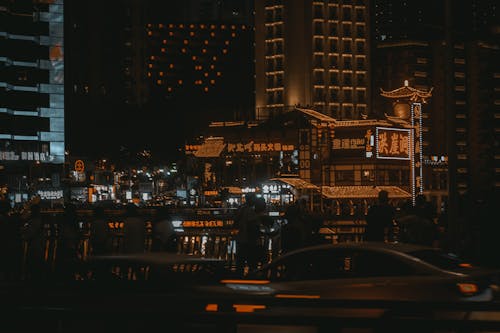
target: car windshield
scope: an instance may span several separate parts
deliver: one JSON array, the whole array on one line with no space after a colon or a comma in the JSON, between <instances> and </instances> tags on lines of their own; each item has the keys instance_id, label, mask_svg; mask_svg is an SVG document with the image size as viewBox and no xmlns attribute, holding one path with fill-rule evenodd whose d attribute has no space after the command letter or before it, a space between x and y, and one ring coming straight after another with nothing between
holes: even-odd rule
<instances>
[{"instance_id":1,"label":"car windshield","mask_svg":"<svg viewBox=\"0 0 500 333\"><path fill-rule=\"evenodd\" d=\"M473 268L471 264L464 261L458 257L454 254L445 252L438 250L420 250L407 253L430 264L442 269L455 271L469 268Z\"/></svg>"}]
</instances>

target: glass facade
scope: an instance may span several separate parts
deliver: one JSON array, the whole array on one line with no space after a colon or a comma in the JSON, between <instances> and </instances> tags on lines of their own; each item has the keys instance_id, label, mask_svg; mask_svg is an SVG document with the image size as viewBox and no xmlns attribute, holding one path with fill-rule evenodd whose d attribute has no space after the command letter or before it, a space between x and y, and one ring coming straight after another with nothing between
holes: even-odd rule
<instances>
[{"instance_id":1,"label":"glass facade","mask_svg":"<svg viewBox=\"0 0 500 333\"><path fill-rule=\"evenodd\" d=\"M17 162L63 164L65 155L64 126L64 33L63 0L21 0L13 2L4 2L0 7L0 164Z\"/></svg>"}]
</instances>

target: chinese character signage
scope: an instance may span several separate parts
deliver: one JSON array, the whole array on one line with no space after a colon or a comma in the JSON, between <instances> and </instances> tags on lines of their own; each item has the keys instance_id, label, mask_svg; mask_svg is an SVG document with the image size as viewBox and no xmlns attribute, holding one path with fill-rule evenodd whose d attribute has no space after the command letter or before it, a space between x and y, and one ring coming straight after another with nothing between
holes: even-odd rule
<instances>
[{"instance_id":1,"label":"chinese character signage","mask_svg":"<svg viewBox=\"0 0 500 333\"><path fill-rule=\"evenodd\" d=\"M271 152L278 151L276 152L285 151L291 151L295 150L295 146L293 144L289 144L291 145L279 143L280 142L257 143L253 141L249 141L248 143L228 143L227 147L227 151L231 153L232 152Z\"/></svg>"},{"instance_id":2,"label":"chinese character signage","mask_svg":"<svg viewBox=\"0 0 500 333\"><path fill-rule=\"evenodd\" d=\"M388 128L376 127L376 153L377 158L382 159L393 159L410 160L410 137L411 129L404 129Z\"/></svg>"}]
</instances>

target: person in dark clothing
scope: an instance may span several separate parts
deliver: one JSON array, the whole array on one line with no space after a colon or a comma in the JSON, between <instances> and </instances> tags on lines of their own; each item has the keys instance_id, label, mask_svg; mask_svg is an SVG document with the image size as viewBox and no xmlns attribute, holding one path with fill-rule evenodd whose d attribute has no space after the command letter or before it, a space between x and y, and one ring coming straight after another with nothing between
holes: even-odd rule
<instances>
[{"instance_id":1,"label":"person in dark clothing","mask_svg":"<svg viewBox=\"0 0 500 333\"><path fill-rule=\"evenodd\" d=\"M259 230L258 229L258 219L255 210L255 204L256 198L255 193L247 193L245 196L245 202L238 210L235 215L234 221L237 232L235 239L236 241L236 267L238 274L245 275L245 268L253 263L253 259L254 253L252 253L255 247L255 242L258 237Z\"/></svg>"},{"instance_id":2,"label":"person in dark clothing","mask_svg":"<svg viewBox=\"0 0 500 333\"><path fill-rule=\"evenodd\" d=\"M92 254L95 255L101 255L110 252L110 249L108 249L108 244L109 240L108 231L107 221L103 207L98 206L93 209L93 219L91 225L91 230L90 239Z\"/></svg>"},{"instance_id":3,"label":"person in dark clothing","mask_svg":"<svg viewBox=\"0 0 500 333\"><path fill-rule=\"evenodd\" d=\"M382 242L386 240L386 234L389 234L392 229L395 217L395 210L389 203L389 199L388 192L384 190L381 190L378 195L378 203L370 208L367 215L366 220L366 227L365 240L368 241L382 241Z\"/></svg>"},{"instance_id":4,"label":"person in dark clothing","mask_svg":"<svg viewBox=\"0 0 500 333\"><path fill-rule=\"evenodd\" d=\"M161 251L176 252L177 248L177 236L172 224L169 213L168 208L163 206L157 209L156 215L152 222L152 230L153 236L152 247L152 251Z\"/></svg>"},{"instance_id":5,"label":"person in dark clothing","mask_svg":"<svg viewBox=\"0 0 500 333\"><path fill-rule=\"evenodd\" d=\"M27 215L23 215L27 221L23 227L22 235L27 247L23 252L25 258L24 274L23 278L37 280L47 278L47 264L44 257L45 251L45 244L44 225L41 214L41 209L39 204L31 204L29 207L29 212Z\"/></svg>"},{"instance_id":6,"label":"person in dark clothing","mask_svg":"<svg viewBox=\"0 0 500 333\"><path fill-rule=\"evenodd\" d=\"M61 243L57 255L57 261L56 268L58 277L65 280L71 280L75 279L78 272L78 266L81 262L81 254L79 250L80 234L79 218L77 212L76 206L71 203L65 204L64 212L60 221L61 231Z\"/></svg>"},{"instance_id":7,"label":"person in dark clothing","mask_svg":"<svg viewBox=\"0 0 500 333\"><path fill-rule=\"evenodd\" d=\"M284 216L287 222L283 227L282 234L282 251L287 252L309 245L312 235L312 226L310 222L310 216L307 209L307 201L303 197L287 207L287 208Z\"/></svg>"}]
</instances>

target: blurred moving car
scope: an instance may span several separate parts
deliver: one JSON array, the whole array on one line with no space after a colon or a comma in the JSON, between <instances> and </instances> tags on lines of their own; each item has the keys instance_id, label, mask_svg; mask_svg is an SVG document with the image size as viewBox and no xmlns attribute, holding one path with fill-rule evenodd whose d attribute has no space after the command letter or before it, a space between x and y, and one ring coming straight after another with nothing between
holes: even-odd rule
<instances>
[{"instance_id":1,"label":"blurred moving car","mask_svg":"<svg viewBox=\"0 0 500 333\"><path fill-rule=\"evenodd\" d=\"M234 280L224 281L226 287L234 291L270 295L281 298L308 297L315 297L324 299L357 300L454 302L455 301L493 301L494 290L498 290L498 272L475 266L462 260L454 255L435 248L409 244L393 243L364 242L358 243L331 244L308 247L293 251L278 258L249 275L249 280Z\"/></svg>"}]
</instances>

